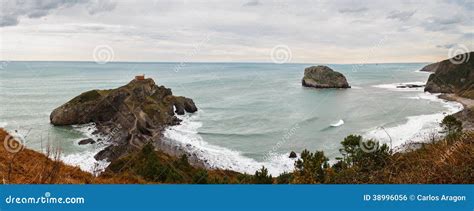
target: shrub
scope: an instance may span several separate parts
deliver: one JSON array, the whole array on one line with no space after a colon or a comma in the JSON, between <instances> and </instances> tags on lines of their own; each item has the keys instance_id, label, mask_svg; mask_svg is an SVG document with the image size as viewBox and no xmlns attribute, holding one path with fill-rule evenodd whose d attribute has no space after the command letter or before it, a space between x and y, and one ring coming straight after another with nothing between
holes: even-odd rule
<instances>
[{"instance_id":1,"label":"shrub","mask_svg":"<svg viewBox=\"0 0 474 211\"><path fill-rule=\"evenodd\" d=\"M253 183L258 184L271 184L273 183L272 176L268 174L268 170L263 166L262 167L258 172L258 170L256 171L254 176L253 177Z\"/></svg>"},{"instance_id":2,"label":"shrub","mask_svg":"<svg viewBox=\"0 0 474 211\"><path fill-rule=\"evenodd\" d=\"M320 151L316 151L315 153L311 153L307 150L304 150L301 154L301 159L298 159L295 163L295 169L293 175L292 183L309 184L324 183L325 179L325 172L328 167L329 169L328 158L324 156L324 152Z\"/></svg>"},{"instance_id":3,"label":"shrub","mask_svg":"<svg viewBox=\"0 0 474 211\"><path fill-rule=\"evenodd\" d=\"M447 133L448 137L455 136L461 133L462 129L462 122L458 120L452 115L445 116L441 123L441 125L446 133Z\"/></svg>"},{"instance_id":4,"label":"shrub","mask_svg":"<svg viewBox=\"0 0 474 211\"><path fill-rule=\"evenodd\" d=\"M193 177L193 182L191 183L196 184L208 184L208 174L207 170L201 169L199 170L198 170L196 174Z\"/></svg>"},{"instance_id":5,"label":"shrub","mask_svg":"<svg viewBox=\"0 0 474 211\"><path fill-rule=\"evenodd\" d=\"M284 172L283 173L279 175L276 179L276 183L279 184L288 184L292 181L293 177L293 174L292 173Z\"/></svg>"}]
</instances>

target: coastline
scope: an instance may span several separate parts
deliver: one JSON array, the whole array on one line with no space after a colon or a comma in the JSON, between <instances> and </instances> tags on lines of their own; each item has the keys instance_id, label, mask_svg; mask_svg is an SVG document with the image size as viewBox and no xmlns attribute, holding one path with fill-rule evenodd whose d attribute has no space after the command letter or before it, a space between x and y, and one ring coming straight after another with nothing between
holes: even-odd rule
<instances>
[{"instance_id":1,"label":"coastline","mask_svg":"<svg viewBox=\"0 0 474 211\"><path fill-rule=\"evenodd\" d=\"M442 94L438 96L440 97L438 98L449 101L454 101L459 103L463 105L463 109L461 111L457 112L453 115L463 123L463 129L467 131L471 131L474 130L474 125L473 118L474 120L474 115L472 111L474 107L474 100L472 99L461 97L455 94Z\"/></svg>"},{"instance_id":2,"label":"coastline","mask_svg":"<svg viewBox=\"0 0 474 211\"><path fill-rule=\"evenodd\" d=\"M295 160L288 158L288 154L281 154L275 155L264 161L258 161L244 156L239 152L226 148L209 144L200 137L197 130L203 125L195 119L199 116L199 112L192 114L187 114L180 117L182 121L179 125L169 126L165 129L160 140L155 143L156 148L174 157L179 157L186 153L189 163L197 167L212 170L229 170L244 173L252 174L262 166L268 167L270 174L277 175L283 172L289 172L293 170ZM465 102L460 108L452 102L459 102L454 100L446 101L441 94L433 94L428 92L424 92L419 95L412 98L418 100L428 100L441 103L447 110L442 112L430 114L411 116L406 117L406 122L386 129L391 136L397 138L394 142L394 147L396 151L402 151L410 144L415 143L426 142L429 136L440 131L439 122L447 115L461 112L465 107ZM97 150L92 151L87 151L66 156L70 160L63 160L67 163L73 165L78 165L84 170L90 172L94 169L95 163L100 163L99 168L102 172L110 163L108 162L96 161L92 163L84 163L89 160L79 159L85 156L94 159ZM362 136L372 133L368 138L374 138L384 143L389 143L386 132L379 129L370 131ZM419 89L413 90L399 89L391 87L378 87L381 88L388 88L399 91L419 91ZM86 136L90 138L92 133L90 130L84 129L83 131ZM82 160L75 164L74 160Z\"/></svg>"},{"instance_id":3,"label":"coastline","mask_svg":"<svg viewBox=\"0 0 474 211\"><path fill-rule=\"evenodd\" d=\"M93 157L112 143L108 143L108 137L97 132L98 130L94 124L88 123L90 124L78 125L72 125L73 130L77 131L83 134L87 138L93 139L97 143L89 147L93 148L91 149L85 149L82 151L66 155L62 155L61 159L64 163L75 166L78 166L81 170L92 173L99 173L104 171L109 166L110 162L103 160L97 160ZM74 144L79 145L78 142L85 138L80 138L75 141ZM88 147L90 146L83 146Z\"/></svg>"},{"instance_id":4,"label":"coastline","mask_svg":"<svg viewBox=\"0 0 474 211\"><path fill-rule=\"evenodd\" d=\"M393 92L418 92L416 96L407 97L408 99L419 100L425 100L441 104L445 108L440 112L409 116L406 116L404 122L395 125L391 125L387 127L383 125L379 127L370 129L367 131L363 132L363 137L369 139L375 139L381 143L392 144L395 151L405 151L409 145L427 142L432 136L440 136L439 134L442 130L440 123L445 116L458 114L465 110L466 110L466 102L461 102L454 100L448 100L443 98L443 94L427 92L423 91L425 82L419 81L414 81L412 82L402 82L372 85L371 87L389 90ZM419 85L416 87L405 87L409 84Z\"/></svg>"},{"instance_id":5,"label":"coastline","mask_svg":"<svg viewBox=\"0 0 474 211\"><path fill-rule=\"evenodd\" d=\"M270 174L274 175L278 175L284 172L289 172L293 170L295 159L289 158L289 152L285 154L276 154L263 161L258 161L252 158L246 157L239 152L231 149L219 146L213 145L207 142L199 135L197 130L201 127L201 123L195 120L201 110L193 114L187 114L181 117L182 121L179 125L170 126L166 128L163 134L163 138L157 144L159 149L173 156L180 156L184 154L188 155L189 162L197 167L201 167L210 170L228 170L242 173L253 174L263 166L267 168Z\"/></svg>"}]
</instances>

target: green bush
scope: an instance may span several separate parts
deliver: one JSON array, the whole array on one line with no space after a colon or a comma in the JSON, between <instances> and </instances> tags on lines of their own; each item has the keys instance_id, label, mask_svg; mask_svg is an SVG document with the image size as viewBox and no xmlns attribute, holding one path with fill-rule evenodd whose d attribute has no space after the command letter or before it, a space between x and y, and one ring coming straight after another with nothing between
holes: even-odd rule
<instances>
[{"instance_id":1,"label":"green bush","mask_svg":"<svg viewBox=\"0 0 474 211\"><path fill-rule=\"evenodd\" d=\"M279 175L276 179L276 183L279 184L287 184L291 183L292 179L293 179L293 175L292 173L284 172L283 173Z\"/></svg>"},{"instance_id":2,"label":"green bush","mask_svg":"<svg viewBox=\"0 0 474 211\"><path fill-rule=\"evenodd\" d=\"M448 137L451 137L459 135L462 131L463 127L462 126L462 122L458 120L452 115L448 115L442 120L441 125L446 133L447 133Z\"/></svg>"},{"instance_id":3,"label":"green bush","mask_svg":"<svg viewBox=\"0 0 474 211\"><path fill-rule=\"evenodd\" d=\"M208 184L208 174L207 170L201 169L199 170L198 170L196 174L193 177L193 182L191 183L196 184Z\"/></svg>"},{"instance_id":4,"label":"green bush","mask_svg":"<svg viewBox=\"0 0 474 211\"><path fill-rule=\"evenodd\" d=\"M295 169L293 175L292 183L307 184L324 183L326 178L326 170L329 168L328 159L324 154L324 152L320 151L316 151L315 153L311 153L307 150L304 150L301 154L301 159L298 159L295 163Z\"/></svg>"},{"instance_id":5,"label":"green bush","mask_svg":"<svg viewBox=\"0 0 474 211\"><path fill-rule=\"evenodd\" d=\"M268 174L268 170L263 166L262 167L258 172L258 170L256 171L254 176L253 177L253 183L256 184L272 184L273 182L272 176Z\"/></svg>"}]
</instances>

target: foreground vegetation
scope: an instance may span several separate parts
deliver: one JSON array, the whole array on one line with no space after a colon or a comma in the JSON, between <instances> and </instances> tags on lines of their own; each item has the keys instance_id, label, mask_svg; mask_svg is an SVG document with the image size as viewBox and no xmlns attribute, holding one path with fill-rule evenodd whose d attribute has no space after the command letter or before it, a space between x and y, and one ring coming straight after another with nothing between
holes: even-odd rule
<instances>
[{"instance_id":1,"label":"foreground vegetation","mask_svg":"<svg viewBox=\"0 0 474 211\"><path fill-rule=\"evenodd\" d=\"M445 138L439 139L432 137L428 143L413 143L407 146L403 152L392 152L387 145L380 145L372 140L364 141L361 136L353 135L348 136L342 141L340 151L341 155L332 165L322 151L311 152L305 149L296 161L294 171L282 174L276 177L269 175L268 171L264 166L253 175L244 174L225 170L208 170L190 165L185 155L178 158L173 157L161 151L155 151L152 145L148 144L138 151L111 163L107 170L98 176L82 171L78 168L67 165L59 161L60 151L47 150L46 155L27 149L23 149L15 154L6 150L4 145L0 149L0 175L3 184L10 183L67 183L76 184L99 183L181 183L204 184L330 184L379 183L383 184L394 183L431 183L435 184L452 183L474 183L474 132L462 132L462 125L453 116L449 116L442 121L446 134ZM13 141L4 130L0 130L0 140ZM374 147L367 150L366 145L370 145Z\"/></svg>"}]
</instances>

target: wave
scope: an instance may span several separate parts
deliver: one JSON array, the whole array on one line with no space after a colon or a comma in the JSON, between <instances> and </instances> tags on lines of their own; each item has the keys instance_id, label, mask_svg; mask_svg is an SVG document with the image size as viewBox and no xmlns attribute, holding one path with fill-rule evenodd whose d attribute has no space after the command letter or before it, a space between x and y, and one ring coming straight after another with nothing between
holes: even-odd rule
<instances>
[{"instance_id":1,"label":"wave","mask_svg":"<svg viewBox=\"0 0 474 211\"><path fill-rule=\"evenodd\" d=\"M338 127L343 125L344 123L344 122L342 119L337 122L329 125L332 127Z\"/></svg>"},{"instance_id":2,"label":"wave","mask_svg":"<svg viewBox=\"0 0 474 211\"><path fill-rule=\"evenodd\" d=\"M261 162L245 156L240 152L219 146L213 145L207 142L199 135L198 130L202 125L202 123L198 121L199 115L199 111L194 114L187 114L182 117L182 121L180 125L168 127L164 132L165 138L178 145L189 153L195 155L199 160L204 161L209 168L214 168L231 170L243 173L253 174L264 165L272 175L279 175L280 173L292 171L294 167L294 159L288 158L290 153L283 154L269 153L265 160Z\"/></svg>"},{"instance_id":3,"label":"wave","mask_svg":"<svg viewBox=\"0 0 474 211\"><path fill-rule=\"evenodd\" d=\"M376 88L387 89L393 91L400 91L404 92L415 91L424 91L424 86L423 87L409 88L397 88L397 86L404 86L410 84L417 85L425 85L425 82L417 81L413 82L406 82L394 83L386 84L372 85L372 87Z\"/></svg>"},{"instance_id":4,"label":"wave","mask_svg":"<svg viewBox=\"0 0 474 211\"><path fill-rule=\"evenodd\" d=\"M7 126L9 124L6 122L0 122L0 128L3 128Z\"/></svg>"},{"instance_id":5,"label":"wave","mask_svg":"<svg viewBox=\"0 0 474 211\"><path fill-rule=\"evenodd\" d=\"M455 113L463 109L463 107L461 103L439 99L437 94L424 93L412 98L415 99L429 100L435 102L442 103L446 110L442 112L433 114L412 116L407 117L407 121L403 124L401 124L387 128L379 127L368 132L363 136L366 138L372 138L384 143L390 143L390 139L392 140L393 148L400 146L408 142L421 142L426 141L429 136L433 134L438 134L442 129L439 124L445 116Z\"/></svg>"},{"instance_id":6,"label":"wave","mask_svg":"<svg viewBox=\"0 0 474 211\"><path fill-rule=\"evenodd\" d=\"M86 171L92 173L98 173L104 171L106 167L111 163L105 160L96 160L94 157L96 154L106 148L109 144L102 141L98 142L98 139L107 140L106 138L98 134L93 134L97 129L94 124L85 124L83 125L77 125L73 126L73 129L82 133L88 138L90 138L96 141L96 144L92 145L92 150L90 147L80 152L75 153L66 155L62 155L60 159L65 163L70 164L68 165L78 166L81 170ZM83 138L76 140L76 143L83 139ZM84 147L89 147L87 146L81 146Z\"/></svg>"},{"instance_id":7,"label":"wave","mask_svg":"<svg viewBox=\"0 0 474 211\"><path fill-rule=\"evenodd\" d=\"M271 135L271 132L265 133L224 133L206 132L198 132L199 135L219 136L226 137L261 137L269 135Z\"/></svg>"}]
</instances>

